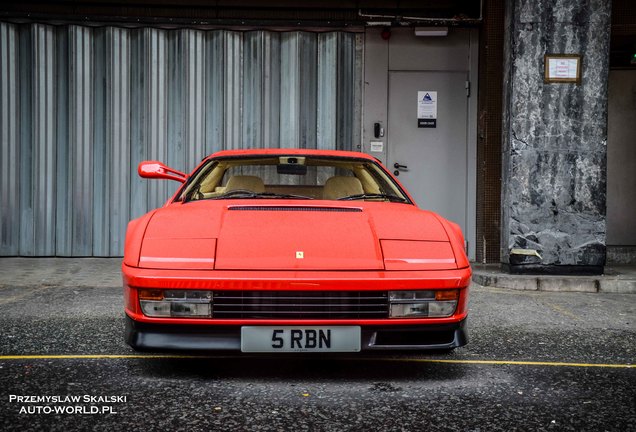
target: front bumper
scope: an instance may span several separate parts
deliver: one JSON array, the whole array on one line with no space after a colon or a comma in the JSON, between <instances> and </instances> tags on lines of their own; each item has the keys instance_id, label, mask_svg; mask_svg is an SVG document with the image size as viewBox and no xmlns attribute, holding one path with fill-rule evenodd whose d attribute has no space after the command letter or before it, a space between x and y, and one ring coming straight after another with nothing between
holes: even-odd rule
<instances>
[{"instance_id":1,"label":"front bumper","mask_svg":"<svg viewBox=\"0 0 636 432\"><path fill-rule=\"evenodd\" d=\"M241 325L175 325L138 322L126 316L125 340L133 348L140 351L194 351L198 352L217 351L241 351ZM367 325L361 326L361 351L394 351L409 350L432 351L453 349L465 345L468 341L466 319L455 323L443 324L411 325L387 325L383 326Z\"/></svg>"}]
</instances>

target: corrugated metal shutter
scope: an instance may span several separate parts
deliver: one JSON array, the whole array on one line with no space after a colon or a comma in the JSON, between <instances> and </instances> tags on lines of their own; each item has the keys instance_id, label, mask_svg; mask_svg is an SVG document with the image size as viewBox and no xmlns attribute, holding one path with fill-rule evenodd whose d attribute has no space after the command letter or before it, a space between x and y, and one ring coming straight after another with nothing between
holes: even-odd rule
<instances>
[{"instance_id":1,"label":"corrugated metal shutter","mask_svg":"<svg viewBox=\"0 0 636 432\"><path fill-rule=\"evenodd\" d=\"M206 155L220 149L275 147L323 148L351 149L361 142L362 35L342 32L315 33L301 32L168 30L152 28L135 29L0 23L0 213L0 255L47 256L121 256L127 221L163 204L177 186L176 182L140 180L135 169L141 160L153 159L162 160L177 169L189 171Z\"/></svg>"}]
</instances>

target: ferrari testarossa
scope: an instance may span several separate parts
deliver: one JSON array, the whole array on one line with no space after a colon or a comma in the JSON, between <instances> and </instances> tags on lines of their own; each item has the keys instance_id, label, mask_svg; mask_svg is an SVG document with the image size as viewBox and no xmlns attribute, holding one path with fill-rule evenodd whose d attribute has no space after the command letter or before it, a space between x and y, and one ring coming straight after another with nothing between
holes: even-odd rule
<instances>
[{"instance_id":1,"label":"ferrari testarossa","mask_svg":"<svg viewBox=\"0 0 636 432\"><path fill-rule=\"evenodd\" d=\"M140 163L138 171L142 177L172 179L184 183L164 206L128 223L123 268L127 343L139 350L234 351L248 353L308 352L352 352L382 350L449 350L466 344L467 295L471 272L460 227L436 214L419 209L399 182L374 157L355 152L285 149L222 151L209 156L188 176L153 160Z\"/></svg>"}]
</instances>

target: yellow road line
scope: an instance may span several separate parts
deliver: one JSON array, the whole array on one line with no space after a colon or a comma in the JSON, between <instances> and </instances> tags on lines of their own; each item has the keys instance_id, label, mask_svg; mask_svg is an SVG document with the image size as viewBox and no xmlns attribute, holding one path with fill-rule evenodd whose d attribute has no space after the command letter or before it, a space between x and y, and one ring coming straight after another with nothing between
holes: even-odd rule
<instances>
[{"instance_id":1,"label":"yellow road line","mask_svg":"<svg viewBox=\"0 0 636 432\"><path fill-rule=\"evenodd\" d=\"M12 355L0 356L0 361L5 360L45 360L68 359L187 359L210 358L216 358L211 356L183 355L172 355L168 354L164 355L151 355L153 354L146 355L142 354L122 355L114 355L106 354L102 355L98 354L94 355L90 354L88 355ZM215 357L219 359L223 357Z\"/></svg>"},{"instance_id":2,"label":"yellow road line","mask_svg":"<svg viewBox=\"0 0 636 432\"><path fill-rule=\"evenodd\" d=\"M635 368L636 365L630 364L609 364L554 362L531 361L487 360L434 359L404 358L385 358L361 357L359 358L345 358L341 360L350 361L371 361L394 362L408 362L421 363L444 364L486 365L499 366L503 366L507 365L518 366L536 366L559 367L590 368L621 368L626 369ZM106 359L226 359L230 358L235 359L239 356L218 356L200 355L146 354L115 355L105 354L96 354L94 355L8 355L0 356L0 361L13 360L46 360L69 359L93 359L97 360Z\"/></svg>"},{"instance_id":3,"label":"yellow road line","mask_svg":"<svg viewBox=\"0 0 636 432\"><path fill-rule=\"evenodd\" d=\"M576 321L580 320L580 318L571 312L567 310L556 304L549 302L541 302L545 305L554 311L563 315Z\"/></svg>"},{"instance_id":4,"label":"yellow road line","mask_svg":"<svg viewBox=\"0 0 636 432\"><path fill-rule=\"evenodd\" d=\"M27 297L33 294L36 294L47 287L37 286L35 287L26 287L22 289L20 293L12 296L6 296L0 300L0 305L12 303L22 300Z\"/></svg>"},{"instance_id":5,"label":"yellow road line","mask_svg":"<svg viewBox=\"0 0 636 432\"><path fill-rule=\"evenodd\" d=\"M378 359L376 360L403 362L435 363L456 364L481 365L493 365L498 366L502 365L525 366L537 366L560 367L566 367L587 368L591 367L602 368L624 368L628 369L636 367L636 365L628 364L607 364L585 363L552 362L530 361L487 360L465 360L443 359L422 359L400 358L396 358L394 359Z\"/></svg>"}]
</instances>

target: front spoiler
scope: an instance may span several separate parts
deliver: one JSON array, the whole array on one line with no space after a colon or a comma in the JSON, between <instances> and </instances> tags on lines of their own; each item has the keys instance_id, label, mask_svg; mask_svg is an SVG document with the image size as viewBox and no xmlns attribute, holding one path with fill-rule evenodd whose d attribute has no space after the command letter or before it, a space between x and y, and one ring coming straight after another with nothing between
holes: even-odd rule
<instances>
[{"instance_id":1,"label":"front spoiler","mask_svg":"<svg viewBox=\"0 0 636 432\"><path fill-rule=\"evenodd\" d=\"M199 352L216 351L241 351L241 326L231 325L206 326L202 325L176 325L154 324L138 322L126 316L125 342L136 350L160 352L165 351L195 351ZM456 323L409 326L361 326L361 351L400 351L404 350L433 351L449 350L466 345L468 341L466 319Z\"/></svg>"}]
</instances>

